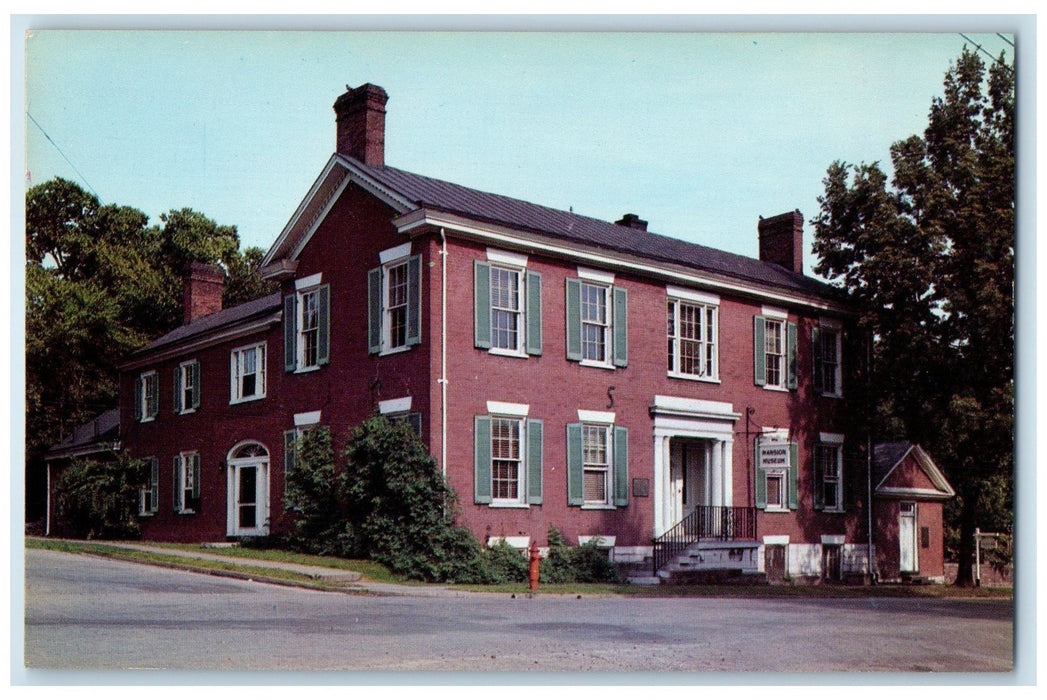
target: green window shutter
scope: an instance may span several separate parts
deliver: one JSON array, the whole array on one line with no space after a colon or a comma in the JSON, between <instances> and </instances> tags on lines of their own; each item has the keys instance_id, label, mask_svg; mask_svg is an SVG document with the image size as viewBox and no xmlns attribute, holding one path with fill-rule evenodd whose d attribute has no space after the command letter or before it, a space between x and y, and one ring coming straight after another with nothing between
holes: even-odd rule
<instances>
[{"instance_id":1,"label":"green window shutter","mask_svg":"<svg viewBox=\"0 0 1047 700\"><path fill-rule=\"evenodd\" d=\"M628 363L628 320L627 305L628 297L626 288L613 287L613 364L618 367L626 367Z\"/></svg>"},{"instance_id":2,"label":"green window shutter","mask_svg":"<svg viewBox=\"0 0 1047 700\"><path fill-rule=\"evenodd\" d=\"M541 274L536 272L526 272L526 351L529 355L538 356L542 355L542 318L541 295Z\"/></svg>"},{"instance_id":3,"label":"green window shutter","mask_svg":"<svg viewBox=\"0 0 1047 700\"><path fill-rule=\"evenodd\" d=\"M754 383L758 386L766 386L766 342L765 335L766 331L765 318L757 314L754 318Z\"/></svg>"},{"instance_id":4,"label":"green window shutter","mask_svg":"<svg viewBox=\"0 0 1047 700\"><path fill-rule=\"evenodd\" d=\"M761 447L759 442L759 438L754 440L755 486L755 506L759 509L766 509L767 504L766 491L766 482L764 470L760 469L761 457Z\"/></svg>"},{"instance_id":5,"label":"green window shutter","mask_svg":"<svg viewBox=\"0 0 1047 700\"><path fill-rule=\"evenodd\" d=\"M476 260L474 264L474 345L479 348L490 349L491 343L490 266L486 263Z\"/></svg>"},{"instance_id":6,"label":"green window shutter","mask_svg":"<svg viewBox=\"0 0 1047 700\"><path fill-rule=\"evenodd\" d=\"M813 467L812 471L813 475L813 508L816 510L824 510L824 469L822 463L818 458L819 448L816 444L812 456Z\"/></svg>"},{"instance_id":7,"label":"green window shutter","mask_svg":"<svg viewBox=\"0 0 1047 700\"><path fill-rule=\"evenodd\" d=\"M790 460L788 494L788 505L791 510L796 510L798 506L798 444L792 441L789 445Z\"/></svg>"},{"instance_id":8,"label":"green window shutter","mask_svg":"<svg viewBox=\"0 0 1047 700\"><path fill-rule=\"evenodd\" d=\"M577 361L582 360L581 325L580 290L580 281L576 279L566 279L566 297L565 301L566 323L566 356L568 360Z\"/></svg>"},{"instance_id":9,"label":"green window shutter","mask_svg":"<svg viewBox=\"0 0 1047 700\"><path fill-rule=\"evenodd\" d=\"M296 466L297 430L288 430L283 432L284 440L284 470L285 490L288 475L292 473Z\"/></svg>"},{"instance_id":10,"label":"green window shutter","mask_svg":"<svg viewBox=\"0 0 1047 700\"><path fill-rule=\"evenodd\" d=\"M181 455L178 455L173 458L172 481L172 507L175 512L179 511L181 506L180 491L180 487L181 483L180 474L182 463Z\"/></svg>"},{"instance_id":11,"label":"green window shutter","mask_svg":"<svg viewBox=\"0 0 1047 700\"><path fill-rule=\"evenodd\" d=\"M624 427L614 427L614 452L613 456L614 462L613 470L614 502L615 506L628 506L628 486L629 482L628 467L629 456L628 449L628 429Z\"/></svg>"},{"instance_id":12,"label":"green window shutter","mask_svg":"<svg viewBox=\"0 0 1047 700\"><path fill-rule=\"evenodd\" d=\"M330 352L330 290L329 285L323 285L317 289L318 309L318 326L317 363L321 365L329 364Z\"/></svg>"},{"instance_id":13,"label":"green window shutter","mask_svg":"<svg viewBox=\"0 0 1047 700\"><path fill-rule=\"evenodd\" d=\"M378 267L369 271L367 288L368 300L368 354L380 353L382 343L382 268Z\"/></svg>"},{"instance_id":14,"label":"green window shutter","mask_svg":"<svg viewBox=\"0 0 1047 700\"><path fill-rule=\"evenodd\" d=\"M190 366L192 381L191 391L192 407L195 409L200 407L201 381L201 366L199 361L194 361Z\"/></svg>"},{"instance_id":15,"label":"green window shutter","mask_svg":"<svg viewBox=\"0 0 1047 700\"><path fill-rule=\"evenodd\" d=\"M407 322L406 345L410 346L420 344L421 338L421 255L415 255L408 258L407 310Z\"/></svg>"},{"instance_id":16,"label":"green window shutter","mask_svg":"<svg viewBox=\"0 0 1047 700\"><path fill-rule=\"evenodd\" d=\"M797 345L797 324L793 323L787 323L787 333L786 337L787 345L786 349L787 367L787 389L794 390L798 388Z\"/></svg>"},{"instance_id":17,"label":"green window shutter","mask_svg":"<svg viewBox=\"0 0 1047 700\"><path fill-rule=\"evenodd\" d=\"M158 511L159 470L159 460L153 456L150 460L151 475L150 473L150 502L148 512L154 513Z\"/></svg>"},{"instance_id":18,"label":"green window shutter","mask_svg":"<svg viewBox=\"0 0 1047 700\"><path fill-rule=\"evenodd\" d=\"M420 412L412 412L407 415L406 420L414 432L420 437L422 436L422 416Z\"/></svg>"},{"instance_id":19,"label":"green window shutter","mask_svg":"<svg viewBox=\"0 0 1047 700\"><path fill-rule=\"evenodd\" d=\"M155 373L148 377L147 381L149 382L150 388L149 414L152 416L158 415L159 405L159 375Z\"/></svg>"},{"instance_id":20,"label":"green window shutter","mask_svg":"<svg viewBox=\"0 0 1047 700\"><path fill-rule=\"evenodd\" d=\"M527 442L527 489L527 504L541 504L543 497L542 471L543 467L543 420L531 419L526 422Z\"/></svg>"},{"instance_id":21,"label":"green window shutter","mask_svg":"<svg viewBox=\"0 0 1047 700\"><path fill-rule=\"evenodd\" d=\"M566 428L567 432L567 451L568 505L579 506L583 504L583 461L582 428L581 424L568 424Z\"/></svg>"},{"instance_id":22,"label":"green window shutter","mask_svg":"<svg viewBox=\"0 0 1047 700\"><path fill-rule=\"evenodd\" d=\"M816 326L811 328L813 368L813 385L814 391L820 393L824 391L823 368L820 347L820 329Z\"/></svg>"},{"instance_id":23,"label":"green window shutter","mask_svg":"<svg viewBox=\"0 0 1047 700\"><path fill-rule=\"evenodd\" d=\"M141 376L135 378L134 391L134 401L133 412L134 420L139 421L142 419L142 412L141 410L142 404L143 384Z\"/></svg>"},{"instance_id":24,"label":"green window shutter","mask_svg":"<svg viewBox=\"0 0 1047 700\"><path fill-rule=\"evenodd\" d=\"M474 502L480 504L491 504L492 496L491 471L491 420L489 416L476 416L474 420Z\"/></svg>"},{"instance_id":25,"label":"green window shutter","mask_svg":"<svg viewBox=\"0 0 1047 700\"><path fill-rule=\"evenodd\" d=\"M292 372L296 369L297 363L296 349L297 333L297 326L296 295L292 294L284 296L283 313L284 351L285 371Z\"/></svg>"},{"instance_id":26,"label":"green window shutter","mask_svg":"<svg viewBox=\"0 0 1047 700\"><path fill-rule=\"evenodd\" d=\"M188 369L180 366L174 368L174 380L173 384L174 388L174 411L176 414L181 412L183 408L182 403L183 392L182 389L182 376L183 370L188 371Z\"/></svg>"}]
</instances>

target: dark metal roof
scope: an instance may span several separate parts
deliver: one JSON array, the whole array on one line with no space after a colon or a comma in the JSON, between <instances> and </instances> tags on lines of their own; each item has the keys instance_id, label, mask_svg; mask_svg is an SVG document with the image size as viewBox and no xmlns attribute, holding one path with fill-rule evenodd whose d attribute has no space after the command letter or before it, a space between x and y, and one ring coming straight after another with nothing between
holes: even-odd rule
<instances>
[{"instance_id":1,"label":"dark metal roof","mask_svg":"<svg viewBox=\"0 0 1047 700\"><path fill-rule=\"evenodd\" d=\"M111 445L119 440L119 409L115 408L104 412L92 420L75 428L72 434L49 448L47 458L52 459L78 454L85 454L95 451L104 451L110 449ZM98 448L91 451L92 446Z\"/></svg>"},{"instance_id":2,"label":"dark metal roof","mask_svg":"<svg viewBox=\"0 0 1047 700\"><path fill-rule=\"evenodd\" d=\"M245 321L257 316L261 316L281 308L281 297L279 292L255 300L199 318L188 324L181 326L158 338L134 353L132 357L159 349L223 327Z\"/></svg>"},{"instance_id":3,"label":"dark metal roof","mask_svg":"<svg viewBox=\"0 0 1047 700\"><path fill-rule=\"evenodd\" d=\"M782 288L809 293L838 300L842 298L840 290L817 280L785 269L778 265L649 232L470 188L386 166L370 166L346 157L356 167L418 206L466 216L470 218L554 236L570 241L603 247L658 261L677 264Z\"/></svg>"},{"instance_id":4,"label":"dark metal roof","mask_svg":"<svg viewBox=\"0 0 1047 700\"><path fill-rule=\"evenodd\" d=\"M875 444L873 450L873 468L874 484L879 484L890 471L906 454L915 444L910 442L888 442Z\"/></svg>"}]
</instances>

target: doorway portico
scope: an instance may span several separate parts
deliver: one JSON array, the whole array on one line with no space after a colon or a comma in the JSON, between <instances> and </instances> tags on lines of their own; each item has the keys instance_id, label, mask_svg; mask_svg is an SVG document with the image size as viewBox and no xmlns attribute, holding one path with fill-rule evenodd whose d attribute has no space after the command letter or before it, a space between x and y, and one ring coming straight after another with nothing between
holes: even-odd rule
<instances>
[{"instance_id":1,"label":"doorway portico","mask_svg":"<svg viewBox=\"0 0 1047 700\"><path fill-rule=\"evenodd\" d=\"M654 537L661 536L699 507L731 507L733 503L733 459L734 424L741 416L730 403L669 396L656 395L650 409L654 424L654 458L653 473Z\"/></svg>"}]
</instances>

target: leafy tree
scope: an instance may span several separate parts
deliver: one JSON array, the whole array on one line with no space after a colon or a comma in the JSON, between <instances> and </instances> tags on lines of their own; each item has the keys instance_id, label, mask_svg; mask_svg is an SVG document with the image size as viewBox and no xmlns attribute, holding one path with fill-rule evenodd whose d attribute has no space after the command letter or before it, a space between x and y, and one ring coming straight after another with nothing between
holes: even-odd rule
<instances>
[{"instance_id":1,"label":"leafy tree","mask_svg":"<svg viewBox=\"0 0 1047 700\"><path fill-rule=\"evenodd\" d=\"M84 459L75 460L63 471L58 483L57 507L63 523L71 527L76 536L88 539L125 539L135 537L140 533L136 517L139 491L148 484L149 467L146 462L128 457L126 453L121 453L115 461Z\"/></svg>"},{"instance_id":2,"label":"leafy tree","mask_svg":"<svg viewBox=\"0 0 1047 700\"><path fill-rule=\"evenodd\" d=\"M37 478L46 449L74 427L117 403L117 362L133 350L182 324L182 280L187 262L221 263L231 275L227 300L238 303L269 293L269 284L258 276L257 265L263 255L257 248L240 253L236 227L222 226L190 209L174 210L160 217L160 225L149 226L148 217L136 208L103 203L73 182L57 178L33 187L26 194L26 450L27 516L34 516L34 497L43 496Z\"/></svg>"},{"instance_id":3,"label":"leafy tree","mask_svg":"<svg viewBox=\"0 0 1047 700\"><path fill-rule=\"evenodd\" d=\"M944 77L944 96L933 100L923 138L914 135L891 146L892 180L877 163L853 166L839 161L829 168L815 226L816 272L846 288L860 313L860 328L874 339L874 361L868 379L878 398L872 429L879 439L906 439L924 444L942 465L959 495L958 529L959 584L969 583L974 527L990 519L1012 528L1011 497L989 498L1013 474L1014 240L1014 72L1002 56L987 69L977 54L966 49Z\"/></svg>"}]
</instances>

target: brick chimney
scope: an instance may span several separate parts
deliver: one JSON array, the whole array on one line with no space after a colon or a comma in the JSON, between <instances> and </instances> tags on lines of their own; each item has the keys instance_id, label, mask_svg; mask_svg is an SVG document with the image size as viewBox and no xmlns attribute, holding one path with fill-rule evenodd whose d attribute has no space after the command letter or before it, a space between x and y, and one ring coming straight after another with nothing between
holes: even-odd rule
<instances>
[{"instance_id":1,"label":"brick chimney","mask_svg":"<svg viewBox=\"0 0 1047 700\"><path fill-rule=\"evenodd\" d=\"M183 293L184 323L187 324L197 319L214 313L222 309L222 293L224 284L225 274L221 267L204 263L192 262L187 265Z\"/></svg>"},{"instance_id":2,"label":"brick chimney","mask_svg":"<svg viewBox=\"0 0 1047 700\"><path fill-rule=\"evenodd\" d=\"M764 262L774 263L788 270L803 274L803 217L799 210L764 219L761 215L758 225L759 245L759 259Z\"/></svg>"},{"instance_id":3,"label":"brick chimney","mask_svg":"<svg viewBox=\"0 0 1047 700\"><path fill-rule=\"evenodd\" d=\"M622 219L616 222L617 225L623 226L644 231L647 231L648 221L640 219L636 214L628 213L623 215Z\"/></svg>"},{"instance_id":4,"label":"brick chimney","mask_svg":"<svg viewBox=\"0 0 1047 700\"><path fill-rule=\"evenodd\" d=\"M338 97L333 106L336 113L337 135L336 149L338 153L352 157L368 165L384 166L384 139L386 106L388 94L381 87L368 83L353 89L347 87L347 92Z\"/></svg>"}]
</instances>

